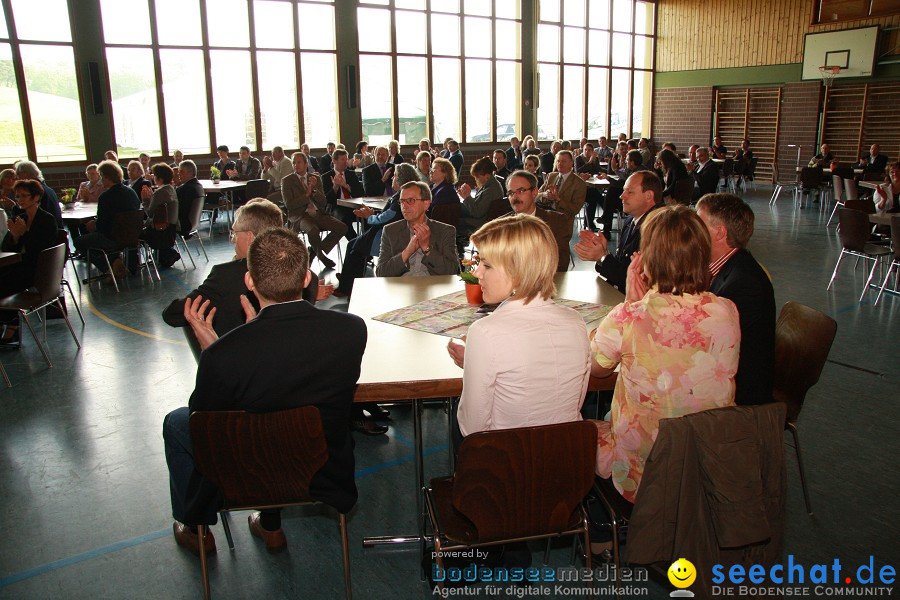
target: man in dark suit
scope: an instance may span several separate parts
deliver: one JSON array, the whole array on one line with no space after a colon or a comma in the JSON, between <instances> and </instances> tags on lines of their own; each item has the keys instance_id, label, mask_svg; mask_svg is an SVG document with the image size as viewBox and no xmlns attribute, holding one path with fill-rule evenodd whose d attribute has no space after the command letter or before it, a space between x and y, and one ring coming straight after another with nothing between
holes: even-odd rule
<instances>
[{"instance_id":1,"label":"man in dark suit","mask_svg":"<svg viewBox=\"0 0 900 600\"><path fill-rule=\"evenodd\" d=\"M47 185L37 164L31 161L24 160L15 163L15 171L17 179L32 179L40 182L44 191L40 204L40 208L53 216L59 229L64 226L61 214L60 203L57 195L53 189Z\"/></svg>"},{"instance_id":2,"label":"man in dark suit","mask_svg":"<svg viewBox=\"0 0 900 600\"><path fill-rule=\"evenodd\" d=\"M492 158L494 164L496 168L495 175L501 179L502 185L505 192L505 180L511 173L513 169L508 164L507 154L501 149L497 149L493 151Z\"/></svg>"},{"instance_id":3,"label":"man in dark suit","mask_svg":"<svg viewBox=\"0 0 900 600\"><path fill-rule=\"evenodd\" d=\"M333 154L336 148L336 144L333 142L329 142L326 146L326 154L320 157L318 162L320 168L319 173L325 173L333 169Z\"/></svg>"},{"instance_id":4,"label":"man in dark suit","mask_svg":"<svg viewBox=\"0 0 900 600\"><path fill-rule=\"evenodd\" d=\"M339 206L336 201L341 198L356 198L365 196L365 191L354 170L349 168L349 159L347 151L343 149L336 149L332 155L332 169L322 175L322 183L325 194L328 209L332 215L344 222L347 226L346 238L351 241L356 235L354 227L356 219L351 209Z\"/></svg>"},{"instance_id":5,"label":"man in dark suit","mask_svg":"<svg viewBox=\"0 0 900 600\"><path fill-rule=\"evenodd\" d=\"M462 167L464 160L459 144L456 140L451 140L446 144L449 152L447 158L454 167L458 178L459 178L462 172Z\"/></svg>"},{"instance_id":6,"label":"man in dark suit","mask_svg":"<svg viewBox=\"0 0 900 600\"><path fill-rule=\"evenodd\" d=\"M640 247L640 227L646 215L660 204L662 196L662 183L652 171L642 170L631 175L626 181L621 196L624 212L629 215L623 227L618 245L614 254L609 253L606 236L595 234L586 230L579 233L580 240L575 247L576 254L583 260L596 261L595 270L609 283L624 293L628 266L630 265L632 256Z\"/></svg>"},{"instance_id":7,"label":"man in dark suit","mask_svg":"<svg viewBox=\"0 0 900 600\"><path fill-rule=\"evenodd\" d=\"M739 364L736 376L736 403L742 405L767 403L772 401L775 354L775 334L776 312L773 287L766 272L746 249L746 245L753 233L754 215L751 209L743 200L732 194L717 193L704 196L697 205L697 212L709 229L711 237L711 292L734 302L739 312L741 336Z\"/></svg>"},{"instance_id":8,"label":"man in dark suit","mask_svg":"<svg viewBox=\"0 0 900 600\"><path fill-rule=\"evenodd\" d=\"M322 172L319 169L319 163L317 158L311 154L310 149L308 144L305 143L301 145L301 151L307 156L308 160L309 172L317 174Z\"/></svg>"},{"instance_id":9,"label":"man in dark suit","mask_svg":"<svg viewBox=\"0 0 900 600\"><path fill-rule=\"evenodd\" d=\"M259 179L261 175L262 167L261 162L250 154L250 149L246 146L241 146L239 153L239 158L234 164L234 168L226 171L225 173L231 180L240 181L245 181Z\"/></svg>"},{"instance_id":10,"label":"man in dark suit","mask_svg":"<svg viewBox=\"0 0 900 600\"><path fill-rule=\"evenodd\" d=\"M153 189L152 188L150 181L145 178L145 171L143 165L138 161L133 160L128 163L126 170L128 177L126 184L129 187L135 192L139 199L142 197L142 189L145 187Z\"/></svg>"},{"instance_id":11,"label":"man in dark suit","mask_svg":"<svg viewBox=\"0 0 900 600\"><path fill-rule=\"evenodd\" d=\"M261 307L255 318L219 339L212 326L210 317L200 297L185 307L185 316L205 351L200 355L195 387L188 405L167 414L163 426L176 542L198 554L200 542L211 552L216 548L211 534L201 541L196 531L196 524L215 524L219 499L217 489L194 468L188 416L195 411L247 410L254 412L270 412L303 406L316 406L320 411L328 447L328 461L311 479L310 495L317 500L328 503L343 513L350 510L357 500L354 472L353 440L349 428L349 416L367 337L365 323L357 316L336 311L320 310L301 300L301 289L311 276L306 248L293 232L282 228L265 231L252 242L248 254L247 287L253 291ZM287 547L278 510L251 513L247 520L252 534L263 540L270 552ZM302 339L329 339L326 345L301 343Z\"/></svg>"},{"instance_id":12,"label":"man in dark suit","mask_svg":"<svg viewBox=\"0 0 900 600\"><path fill-rule=\"evenodd\" d=\"M698 161L696 165L690 164L686 165L687 170L691 173L695 181L695 186L692 197L694 203L707 193L714 193L717 191L720 175L718 165L711 160L709 150L705 148L698 148L697 153L697 157Z\"/></svg>"},{"instance_id":13,"label":"man in dark suit","mask_svg":"<svg viewBox=\"0 0 900 600\"><path fill-rule=\"evenodd\" d=\"M179 229L182 235L186 235L193 229L199 224L191 222L191 211L193 203L196 198L205 196L204 190L197 177L197 167L193 160L184 160L179 163L178 172L181 183L176 189L179 209Z\"/></svg>"},{"instance_id":14,"label":"man in dark suit","mask_svg":"<svg viewBox=\"0 0 900 600\"><path fill-rule=\"evenodd\" d=\"M854 167L863 169L865 173L884 173L887 167L888 159L886 155L880 153L880 146L876 144L871 145L869 153L863 155Z\"/></svg>"},{"instance_id":15,"label":"man in dark suit","mask_svg":"<svg viewBox=\"0 0 900 600\"><path fill-rule=\"evenodd\" d=\"M378 146L375 151L375 162L364 168L362 174L363 186L366 196L372 197L387 196L393 195L394 191L391 186L394 170L394 165L389 164L389 154L388 149L382 146Z\"/></svg>"},{"instance_id":16,"label":"man in dark suit","mask_svg":"<svg viewBox=\"0 0 900 600\"><path fill-rule=\"evenodd\" d=\"M541 208L536 205L536 200L539 192L537 179L533 174L523 170L519 170L510 175L508 182L508 195L510 206L514 211L502 216L512 216L516 214L526 214L535 216L547 223L556 240L558 251L558 272L564 272L569 268L570 254L569 245L572 233L572 228L567 216L560 212Z\"/></svg>"},{"instance_id":17,"label":"man in dark suit","mask_svg":"<svg viewBox=\"0 0 900 600\"><path fill-rule=\"evenodd\" d=\"M554 171L555 161L556 154L562 149L561 140L556 140L551 143L550 150L540 156L541 172L546 175Z\"/></svg>"},{"instance_id":18,"label":"man in dark suit","mask_svg":"<svg viewBox=\"0 0 900 600\"><path fill-rule=\"evenodd\" d=\"M505 153L507 158L507 166L512 171L524 168L523 167L523 155L521 145L519 139L515 136L510 139L510 147L506 149Z\"/></svg>"},{"instance_id":19,"label":"man in dark suit","mask_svg":"<svg viewBox=\"0 0 900 600\"><path fill-rule=\"evenodd\" d=\"M209 300L217 310L212 325L215 332L220 337L245 323L246 317L242 304L242 298L247 298L258 310L258 302L246 285L245 278L247 271L247 255L251 242L263 232L283 225L282 211L271 201L257 201L243 205L235 211L232 239L234 245L235 259L225 263L214 265L204 282L186 297L192 300L199 296ZM184 315L184 299L174 299L162 313L163 319L171 327L183 327L188 325ZM303 298L312 304L316 303L318 292L318 279L313 277L303 291Z\"/></svg>"}]
</instances>

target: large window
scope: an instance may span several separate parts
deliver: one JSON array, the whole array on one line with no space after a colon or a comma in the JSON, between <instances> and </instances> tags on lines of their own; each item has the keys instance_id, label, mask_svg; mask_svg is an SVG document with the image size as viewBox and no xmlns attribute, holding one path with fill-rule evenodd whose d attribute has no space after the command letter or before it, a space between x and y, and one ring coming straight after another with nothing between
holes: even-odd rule
<instances>
[{"instance_id":1,"label":"large window","mask_svg":"<svg viewBox=\"0 0 900 600\"><path fill-rule=\"evenodd\" d=\"M304 142L318 147L336 139L338 130L335 25L335 7L327 0L156 0L100 0L116 144L121 156L128 157L143 153L170 155L176 148L188 153L208 153L222 143L234 150L244 144L257 151L280 145L292 150Z\"/></svg>"},{"instance_id":2,"label":"large window","mask_svg":"<svg viewBox=\"0 0 900 600\"><path fill-rule=\"evenodd\" d=\"M426 137L441 142L448 137L469 142L505 141L514 135L520 135L521 61L521 16L518 2L511 0L361 0L357 15L360 58L360 90L363 138L372 145L396 139L402 144L413 144Z\"/></svg>"},{"instance_id":3,"label":"large window","mask_svg":"<svg viewBox=\"0 0 900 600\"><path fill-rule=\"evenodd\" d=\"M584 137L594 140L601 136L612 137L624 132L631 137L649 136L654 48L654 3L637 0L540 0L537 33L537 53L539 80L538 95L538 136L542 139L560 138L575 140Z\"/></svg>"},{"instance_id":4,"label":"large window","mask_svg":"<svg viewBox=\"0 0 900 600\"><path fill-rule=\"evenodd\" d=\"M46 0L40 3L29 0L11 0L13 29L7 27L7 17L0 3L0 162L9 163L19 159L29 158L39 162L84 160L86 156L82 112L76 75L71 29L66 0Z\"/></svg>"}]
</instances>

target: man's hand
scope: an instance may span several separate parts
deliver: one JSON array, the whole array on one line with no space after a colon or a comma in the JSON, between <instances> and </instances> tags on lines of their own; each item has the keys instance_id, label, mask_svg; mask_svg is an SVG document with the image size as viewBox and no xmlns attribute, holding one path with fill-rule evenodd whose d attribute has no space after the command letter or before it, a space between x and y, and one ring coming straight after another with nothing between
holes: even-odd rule
<instances>
[{"instance_id":1,"label":"man's hand","mask_svg":"<svg viewBox=\"0 0 900 600\"><path fill-rule=\"evenodd\" d=\"M589 231L584 230L579 232L579 241L575 246L575 252L581 260L595 262L599 260L608 253L608 246L606 236L595 234Z\"/></svg>"},{"instance_id":2,"label":"man's hand","mask_svg":"<svg viewBox=\"0 0 900 600\"><path fill-rule=\"evenodd\" d=\"M384 174L382 177L382 182L386 183L392 179L393 177L394 169L395 168L391 167L386 169Z\"/></svg>"},{"instance_id":3,"label":"man's hand","mask_svg":"<svg viewBox=\"0 0 900 600\"><path fill-rule=\"evenodd\" d=\"M241 305L244 311L245 317L245 323L250 321L254 319L257 315L256 310L246 295L241 295L240 299Z\"/></svg>"},{"instance_id":4,"label":"man's hand","mask_svg":"<svg viewBox=\"0 0 900 600\"><path fill-rule=\"evenodd\" d=\"M545 193L545 198L555 202L559 200L557 185L549 184Z\"/></svg>"},{"instance_id":5,"label":"man's hand","mask_svg":"<svg viewBox=\"0 0 900 600\"><path fill-rule=\"evenodd\" d=\"M327 284L325 280L320 279L318 285L316 297L316 302L321 301L326 299L332 295L334 291L334 285L330 284Z\"/></svg>"},{"instance_id":6,"label":"man's hand","mask_svg":"<svg viewBox=\"0 0 900 600\"><path fill-rule=\"evenodd\" d=\"M235 169L229 169L225 172L227 176L231 178L235 177L238 173L237 172Z\"/></svg>"},{"instance_id":7,"label":"man's hand","mask_svg":"<svg viewBox=\"0 0 900 600\"><path fill-rule=\"evenodd\" d=\"M147 186L143 186L141 189L141 198L144 199L149 199L152 197L152 193L151 189Z\"/></svg>"},{"instance_id":8,"label":"man's hand","mask_svg":"<svg viewBox=\"0 0 900 600\"><path fill-rule=\"evenodd\" d=\"M307 180L307 189L313 192L317 189L319 181L318 176L314 175L308 175Z\"/></svg>"},{"instance_id":9,"label":"man's hand","mask_svg":"<svg viewBox=\"0 0 900 600\"><path fill-rule=\"evenodd\" d=\"M333 187L334 191L337 192L342 188L348 187L346 183L346 179L343 172L339 172L334 175L332 179Z\"/></svg>"},{"instance_id":10,"label":"man's hand","mask_svg":"<svg viewBox=\"0 0 900 600\"><path fill-rule=\"evenodd\" d=\"M456 365L461 368L464 368L464 363L465 347L464 343L466 340L466 336L462 336L461 340L463 343L461 344L451 339L448 343L447 349L449 354Z\"/></svg>"},{"instance_id":11,"label":"man's hand","mask_svg":"<svg viewBox=\"0 0 900 600\"><path fill-rule=\"evenodd\" d=\"M424 223L413 225L413 230L416 238L417 238L419 247L423 248L423 252L430 249L430 238L431 232L429 227Z\"/></svg>"},{"instance_id":12,"label":"man's hand","mask_svg":"<svg viewBox=\"0 0 900 600\"><path fill-rule=\"evenodd\" d=\"M640 251L634 253L627 271L626 282L626 292L625 296L626 300L632 302L637 301L643 298L648 288L648 284L643 269Z\"/></svg>"},{"instance_id":13,"label":"man's hand","mask_svg":"<svg viewBox=\"0 0 900 600\"><path fill-rule=\"evenodd\" d=\"M695 170L695 165L698 163L690 162L686 164L685 163L685 167L688 172L691 173Z\"/></svg>"},{"instance_id":14,"label":"man's hand","mask_svg":"<svg viewBox=\"0 0 900 600\"><path fill-rule=\"evenodd\" d=\"M420 246L419 241L417 237L414 233L410 238L409 242L401 253L401 258L404 264L408 264L411 256L413 255Z\"/></svg>"},{"instance_id":15,"label":"man's hand","mask_svg":"<svg viewBox=\"0 0 900 600\"><path fill-rule=\"evenodd\" d=\"M375 210L372 208L367 206L363 206L363 207L353 210L353 214L358 217L362 219L366 219L371 216L375 214Z\"/></svg>"},{"instance_id":16,"label":"man's hand","mask_svg":"<svg viewBox=\"0 0 900 600\"><path fill-rule=\"evenodd\" d=\"M196 337L200 346L201 350L205 350L211 344L219 338L214 330L212 324L216 311L215 306L206 314L210 304L209 300L204 301L202 296L197 296L193 301L189 298L185 299L184 312L185 319L190 326Z\"/></svg>"}]
</instances>

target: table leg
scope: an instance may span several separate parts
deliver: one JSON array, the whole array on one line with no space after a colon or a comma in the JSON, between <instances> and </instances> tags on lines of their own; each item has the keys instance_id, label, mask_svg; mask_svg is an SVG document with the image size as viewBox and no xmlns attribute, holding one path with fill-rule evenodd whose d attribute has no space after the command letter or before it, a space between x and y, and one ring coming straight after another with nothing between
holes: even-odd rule
<instances>
[{"instance_id":1,"label":"table leg","mask_svg":"<svg viewBox=\"0 0 900 600\"><path fill-rule=\"evenodd\" d=\"M418 532L414 535L400 535L372 536L363 538L363 547L369 548L379 545L420 543L424 552L424 545L431 537L425 535L424 523L426 519L423 494L424 480L424 472L422 418L422 399L414 399L413 404L415 471L416 516Z\"/></svg>"}]
</instances>

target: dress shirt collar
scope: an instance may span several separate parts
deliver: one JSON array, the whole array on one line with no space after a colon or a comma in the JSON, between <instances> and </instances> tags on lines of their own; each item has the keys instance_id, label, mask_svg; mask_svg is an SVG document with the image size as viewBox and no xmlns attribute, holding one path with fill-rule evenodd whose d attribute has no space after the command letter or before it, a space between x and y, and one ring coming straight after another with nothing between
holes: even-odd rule
<instances>
[{"instance_id":1,"label":"dress shirt collar","mask_svg":"<svg viewBox=\"0 0 900 600\"><path fill-rule=\"evenodd\" d=\"M710 263L709 268L711 281L715 279L721 270L730 258L737 252L738 248L732 248L730 252L727 253L714 262Z\"/></svg>"}]
</instances>

